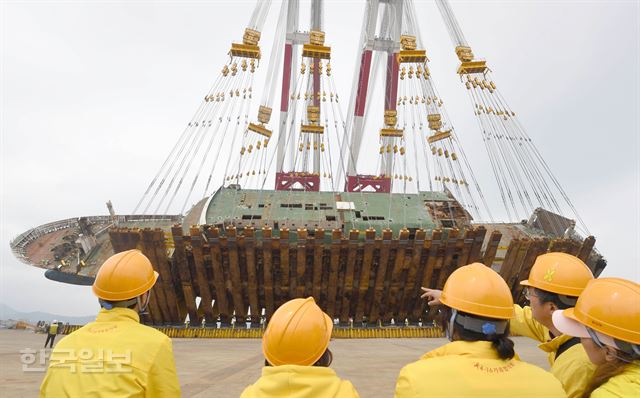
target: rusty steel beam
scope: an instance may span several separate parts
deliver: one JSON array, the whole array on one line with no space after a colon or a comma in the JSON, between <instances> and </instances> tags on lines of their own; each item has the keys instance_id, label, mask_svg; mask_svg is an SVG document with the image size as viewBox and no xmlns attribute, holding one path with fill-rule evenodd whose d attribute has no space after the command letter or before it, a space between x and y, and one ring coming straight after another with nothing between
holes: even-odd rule
<instances>
[{"instance_id":1,"label":"rusty steel beam","mask_svg":"<svg viewBox=\"0 0 640 398\"><path fill-rule=\"evenodd\" d=\"M345 271L342 298L340 321L343 322L348 322L349 318L352 314L350 312L350 305L353 294L354 275L359 239L359 230L351 230L349 233L349 237L347 257L347 266Z\"/></svg>"},{"instance_id":2,"label":"rusty steel beam","mask_svg":"<svg viewBox=\"0 0 640 398\"><path fill-rule=\"evenodd\" d=\"M490 267L493 265L502 236L501 232L494 230L491 235L484 254L482 261L485 265Z\"/></svg>"},{"instance_id":3,"label":"rusty steel beam","mask_svg":"<svg viewBox=\"0 0 640 398\"><path fill-rule=\"evenodd\" d=\"M197 284L199 288L199 294L201 299L198 310L202 313L207 323L213 323L215 320L212 305L212 295L210 289L209 278L207 274L204 262L203 243L202 234L199 227L195 226L190 228L190 234L193 257L197 280Z\"/></svg>"},{"instance_id":4,"label":"rusty steel beam","mask_svg":"<svg viewBox=\"0 0 640 398\"><path fill-rule=\"evenodd\" d=\"M336 311L336 304L337 286L339 267L340 248L341 244L342 231L339 229L334 229L332 232L330 251L331 251L330 258L330 267L328 283L327 300L327 312L331 317L335 317Z\"/></svg>"},{"instance_id":5,"label":"rusty steel beam","mask_svg":"<svg viewBox=\"0 0 640 398\"><path fill-rule=\"evenodd\" d=\"M265 313L268 318L272 315L275 310L274 299L274 285L273 280L272 257L273 250L272 237L272 230L268 227L263 227L262 230L263 246L262 250L263 262L265 309Z\"/></svg>"},{"instance_id":6,"label":"rusty steel beam","mask_svg":"<svg viewBox=\"0 0 640 398\"><path fill-rule=\"evenodd\" d=\"M204 230L210 247L211 260L215 289L215 300L219 310L221 321L227 322L231 314L227 292L223 268L223 264L219 230L218 228L212 228Z\"/></svg>"},{"instance_id":7,"label":"rusty steel beam","mask_svg":"<svg viewBox=\"0 0 640 398\"><path fill-rule=\"evenodd\" d=\"M174 266L176 266L179 272L180 282L180 286L182 291L189 316L191 322L196 322L198 318L197 311L195 304L195 295L193 291L192 283L195 279L191 274L189 265L187 261L186 250L183 237L182 229L180 225L175 225L171 228L175 246L175 248L173 259Z\"/></svg>"},{"instance_id":8,"label":"rusty steel beam","mask_svg":"<svg viewBox=\"0 0 640 398\"><path fill-rule=\"evenodd\" d=\"M245 254L247 274L247 283L249 299L249 304L252 310L251 317L253 322L258 322L260 317L260 308L258 297L258 284L255 245L255 233L253 227L249 227L244 230L245 240Z\"/></svg>"},{"instance_id":9,"label":"rusty steel beam","mask_svg":"<svg viewBox=\"0 0 640 398\"><path fill-rule=\"evenodd\" d=\"M358 299L355 314L355 318L357 321L362 322L365 310L365 305L368 298L369 284L372 272L376 272L372 269L375 244L375 229L370 228L365 231L364 251L360 279L358 287Z\"/></svg>"}]
</instances>

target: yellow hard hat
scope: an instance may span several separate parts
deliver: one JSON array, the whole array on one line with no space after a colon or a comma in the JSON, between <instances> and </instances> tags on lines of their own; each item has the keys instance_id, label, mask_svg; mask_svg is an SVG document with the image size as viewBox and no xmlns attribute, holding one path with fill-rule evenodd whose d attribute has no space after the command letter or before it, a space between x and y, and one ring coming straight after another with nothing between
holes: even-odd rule
<instances>
[{"instance_id":1,"label":"yellow hard hat","mask_svg":"<svg viewBox=\"0 0 640 398\"><path fill-rule=\"evenodd\" d=\"M313 364L322 357L328 346L333 327L332 319L321 310L312 297L289 300L276 310L269 322L263 337L262 344L263 353L266 359L271 365L278 366L287 364L308 366Z\"/></svg>"},{"instance_id":2,"label":"yellow hard hat","mask_svg":"<svg viewBox=\"0 0 640 398\"><path fill-rule=\"evenodd\" d=\"M94 294L101 299L109 301L121 301L134 298L146 292L152 288L158 277L158 273L154 271L151 263L147 257L138 250L134 249L118 253L107 259L99 269L92 287Z\"/></svg>"},{"instance_id":3,"label":"yellow hard hat","mask_svg":"<svg viewBox=\"0 0 640 398\"><path fill-rule=\"evenodd\" d=\"M490 268L480 263L474 263L459 268L450 275L446 282L440 299L441 303L456 310L475 315L497 319L509 319L514 316L513 299L509 288L503 278Z\"/></svg>"},{"instance_id":4,"label":"yellow hard hat","mask_svg":"<svg viewBox=\"0 0 640 398\"><path fill-rule=\"evenodd\" d=\"M578 297L589 282L594 279L592 272L584 262L575 256L565 253L557 252L553 252L538 256L530 271L528 279L520 282L521 285L533 287L549 292L569 296Z\"/></svg>"},{"instance_id":5,"label":"yellow hard hat","mask_svg":"<svg viewBox=\"0 0 640 398\"><path fill-rule=\"evenodd\" d=\"M590 337L584 326L617 340L621 340L633 344L640 344L640 284L628 280L617 278L592 279L578 299L575 307L563 311L559 311L557 316L554 311L553 321L557 328L565 334L580 337Z\"/></svg>"}]
</instances>

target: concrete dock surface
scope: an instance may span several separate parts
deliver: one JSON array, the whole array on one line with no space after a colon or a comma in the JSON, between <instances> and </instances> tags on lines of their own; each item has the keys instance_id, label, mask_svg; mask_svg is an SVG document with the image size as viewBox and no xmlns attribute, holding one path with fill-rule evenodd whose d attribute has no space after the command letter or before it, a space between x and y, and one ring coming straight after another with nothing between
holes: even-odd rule
<instances>
[{"instance_id":1,"label":"concrete dock surface","mask_svg":"<svg viewBox=\"0 0 640 398\"><path fill-rule=\"evenodd\" d=\"M263 362L260 339L173 339L173 348L183 397L238 397L245 387L259 378ZM409 339L335 339L330 344L334 359L331 366L341 378L351 381L362 397L392 397L397 375L403 366L418 359L422 354L447 343L446 339L440 338L423 339L413 338ZM46 334L36 334L30 331L0 329L0 397L37 397L47 364L45 356L40 351L46 338ZM514 337L516 350L522 359L548 370L546 354L537 348L537 342L524 337ZM56 342L62 337L58 335Z\"/></svg>"}]
</instances>

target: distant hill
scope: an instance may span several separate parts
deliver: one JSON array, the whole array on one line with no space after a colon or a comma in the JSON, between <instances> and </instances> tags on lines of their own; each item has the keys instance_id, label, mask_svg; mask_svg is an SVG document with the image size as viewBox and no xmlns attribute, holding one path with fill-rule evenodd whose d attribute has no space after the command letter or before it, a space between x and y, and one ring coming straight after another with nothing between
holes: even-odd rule
<instances>
[{"instance_id":1,"label":"distant hill","mask_svg":"<svg viewBox=\"0 0 640 398\"><path fill-rule=\"evenodd\" d=\"M61 322L66 323L82 325L92 321L95 319L95 315L89 316L68 316L37 311L33 312L19 312L8 306L3 303L0 303L0 320L23 320L34 324L41 320L48 322L50 322L54 319Z\"/></svg>"}]
</instances>

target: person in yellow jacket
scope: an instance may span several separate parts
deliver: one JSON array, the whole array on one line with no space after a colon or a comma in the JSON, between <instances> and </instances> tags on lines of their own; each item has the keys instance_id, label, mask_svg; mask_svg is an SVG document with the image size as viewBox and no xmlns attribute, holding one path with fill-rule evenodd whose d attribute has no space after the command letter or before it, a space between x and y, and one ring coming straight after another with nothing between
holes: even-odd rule
<instances>
[{"instance_id":1,"label":"person in yellow jacket","mask_svg":"<svg viewBox=\"0 0 640 398\"><path fill-rule=\"evenodd\" d=\"M397 378L395 398L440 397L566 397L565 393L559 381L549 373L533 365L518 360L513 348L513 342L509 338L509 320L514 316L513 301L510 290L501 276L483 264L475 263L459 268L447 279L439 301L445 306L443 310L443 329L451 342L422 356L419 360L404 367Z\"/></svg>"},{"instance_id":2,"label":"person in yellow jacket","mask_svg":"<svg viewBox=\"0 0 640 398\"><path fill-rule=\"evenodd\" d=\"M98 271L92 288L102 307L96 319L61 340L52 352L47 372L40 388L40 397L180 397L180 390L174 360L171 341L166 335L150 327L140 324L139 312L144 312L149 301L150 290L154 285L158 277L147 257L137 250L130 250L113 255L107 259Z\"/></svg>"},{"instance_id":3,"label":"person in yellow jacket","mask_svg":"<svg viewBox=\"0 0 640 398\"><path fill-rule=\"evenodd\" d=\"M577 339L563 334L554 327L551 315L557 310L572 307L589 281L593 280L593 275L588 267L577 257L565 253L553 252L538 256L530 271L528 279L520 283L526 287L525 294L531 305L522 307L514 303L515 316L510 322L511 333L532 338L540 342L539 348L547 353L552 374L561 382L569 398L580 398L595 368ZM422 296L430 299L429 305L437 304L440 290L422 288L425 292Z\"/></svg>"},{"instance_id":4,"label":"person in yellow jacket","mask_svg":"<svg viewBox=\"0 0 640 398\"><path fill-rule=\"evenodd\" d=\"M350 382L339 378L333 370L329 367L332 361L332 355L328 347L333 327L332 319L321 310L312 297L294 299L286 302L275 311L268 324L262 339L262 349L265 360L265 366L262 371L262 375L254 384L249 386L243 392L240 398L263 398L278 397L301 398L356 398L360 396Z\"/></svg>"},{"instance_id":5,"label":"person in yellow jacket","mask_svg":"<svg viewBox=\"0 0 640 398\"><path fill-rule=\"evenodd\" d=\"M617 278L603 278L591 281L580 296L574 308L557 311L552 315L555 327L567 335L579 337L590 359L597 367L595 372L583 394L583 398L640 397L640 285L634 282Z\"/></svg>"},{"instance_id":6,"label":"person in yellow jacket","mask_svg":"<svg viewBox=\"0 0 640 398\"><path fill-rule=\"evenodd\" d=\"M49 348L53 348L54 341L56 336L58 333L59 324L58 324L57 320L53 320L51 324L47 329L47 336L44 347L45 349L48 343L49 344Z\"/></svg>"}]
</instances>

